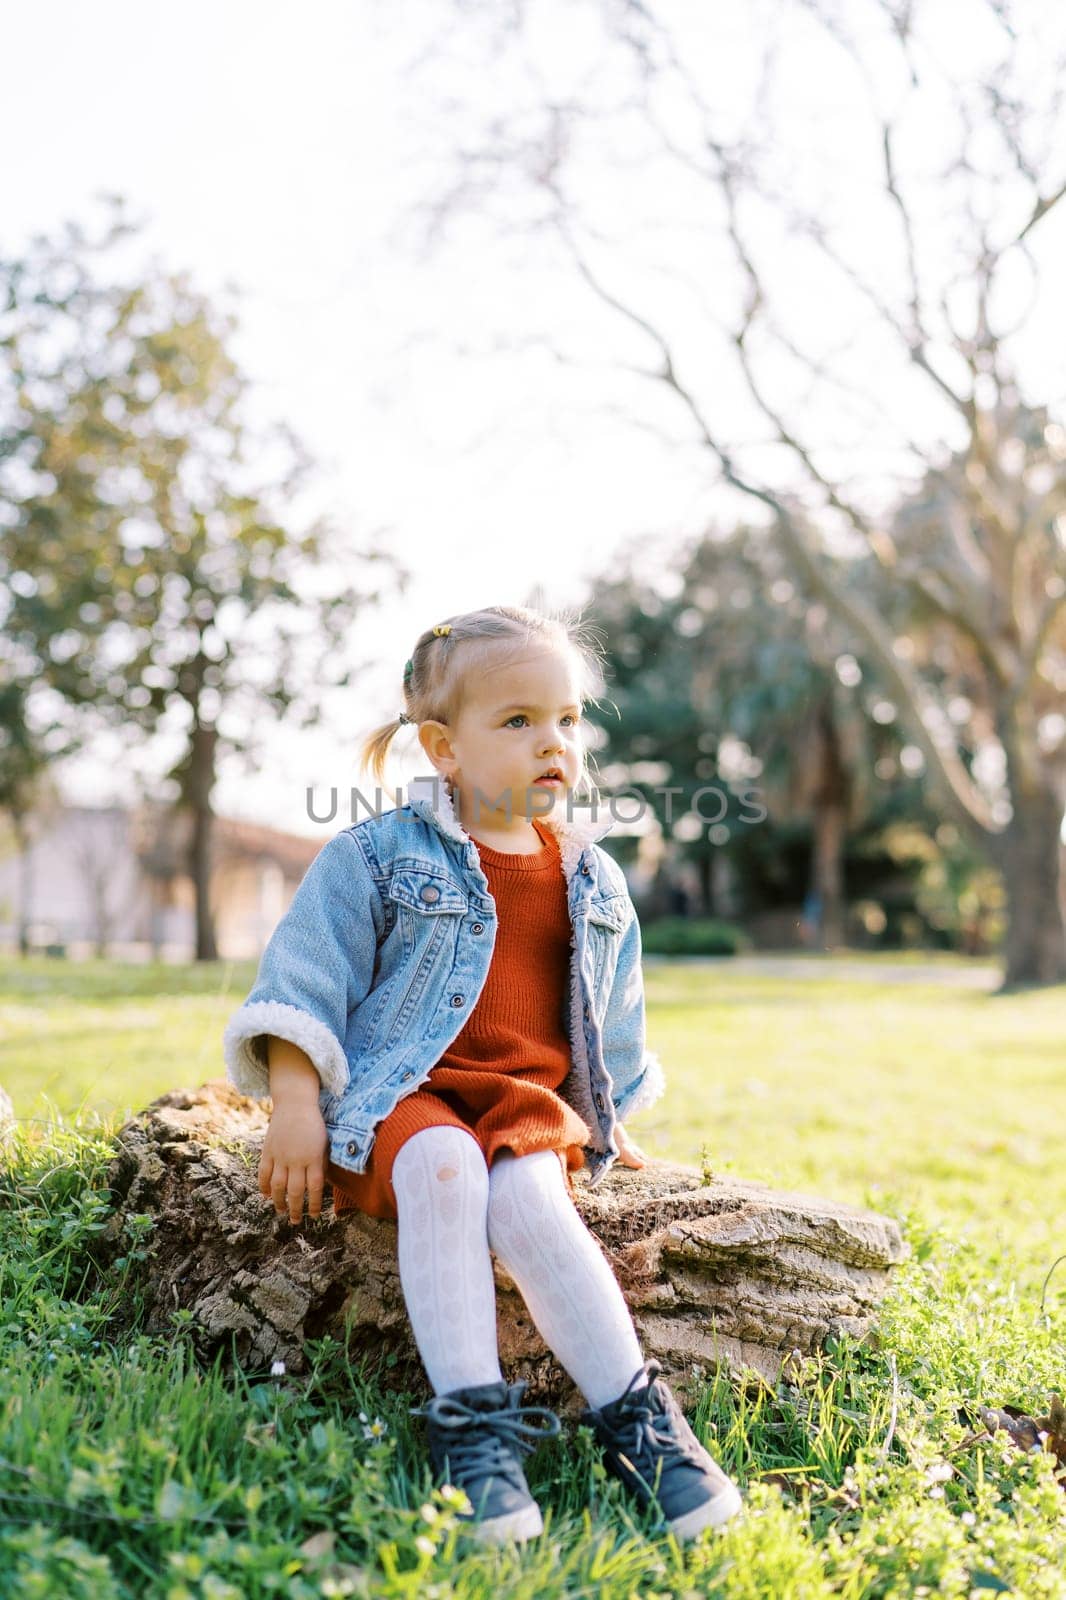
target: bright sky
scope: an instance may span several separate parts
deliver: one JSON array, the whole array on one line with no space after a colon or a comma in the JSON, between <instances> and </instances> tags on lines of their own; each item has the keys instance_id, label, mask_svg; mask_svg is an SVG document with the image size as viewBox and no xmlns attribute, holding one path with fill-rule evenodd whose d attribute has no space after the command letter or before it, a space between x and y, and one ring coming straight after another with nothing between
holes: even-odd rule
<instances>
[{"instance_id":1,"label":"bright sky","mask_svg":"<svg viewBox=\"0 0 1066 1600\"><path fill-rule=\"evenodd\" d=\"M241 330L234 349L255 384L261 415L291 422L323 467L322 496L361 544L385 538L412 575L409 591L360 623L357 655L377 661L358 688L330 701L323 733L272 736L268 772L249 775L229 764L216 790L216 809L308 833L305 786L359 783L346 742L400 708L400 671L419 631L454 611L489 603L584 602L597 576L630 540L652 582L667 550L730 509L679 410L616 371L615 362L648 360L648 346L594 302L540 235L500 239L491 225L464 219L441 251L420 250L411 207L444 190L452 147L491 116L534 96L506 58L485 62L483 15L440 0L322 0L303 12L274 0L150 7L132 0L60 4L17 8L5 18L0 244L5 252L70 218L99 225L98 192L122 192L146 224L147 247L170 269L187 268L203 291L238 285ZM694 327L684 296L695 294L709 319L693 350L715 418L739 416L753 441L759 426L714 342L713 318L726 312L736 279L684 243L690 197L676 171L645 185L636 237L665 241L667 261L687 268L696 288L660 298L670 331ZM826 159L809 165L812 190L847 203L853 235L870 219L853 200L862 142L871 136L860 85L829 92L841 56L800 26L790 36L783 109L825 141ZM603 52L593 6L533 5L530 55L552 92L608 103L616 86L595 69ZM723 8L687 46L708 69L720 112L742 111L777 2L754 0L750 9ZM608 232L636 205L627 178L643 149L639 116L626 139L580 151L574 193ZM780 290L798 307L806 290L820 309L802 330L844 341L840 304L797 251ZM122 789L104 745L69 776L70 798L104 800ZM886 361L885 404L894 396L911 426L934 437L942 419ZM870 481L893 482L899 454L863 421ZM856 451L854 406L822 429L826 460ZM547 332L585 364L563 365L530 340ZM433 59L444 13L460 26L442 61ZM887 70L877 90L890 103L900 88ZM967 48L988 47L984 24L968 31ZM510 215L526 215L516 185ZM397 779L424 768L400 764Z\"/></svg>"}]
</instances>

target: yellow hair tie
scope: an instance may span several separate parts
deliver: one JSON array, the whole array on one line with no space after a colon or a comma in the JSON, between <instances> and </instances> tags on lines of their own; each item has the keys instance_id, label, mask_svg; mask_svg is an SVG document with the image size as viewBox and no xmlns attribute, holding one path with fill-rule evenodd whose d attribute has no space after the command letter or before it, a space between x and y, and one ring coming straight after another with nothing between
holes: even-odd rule
<instances>
[{"instance_id":1,"label":"yellow hair tie","mask_svg":"<svg viewBox=\"0 0 1066 1600\"><path fill-rule=\"evenodd\" d=\"M438 626L433 626L433 635L442 637L448 635L451 630L451 625L442 625Z\"/></svg>"}]
</instances>

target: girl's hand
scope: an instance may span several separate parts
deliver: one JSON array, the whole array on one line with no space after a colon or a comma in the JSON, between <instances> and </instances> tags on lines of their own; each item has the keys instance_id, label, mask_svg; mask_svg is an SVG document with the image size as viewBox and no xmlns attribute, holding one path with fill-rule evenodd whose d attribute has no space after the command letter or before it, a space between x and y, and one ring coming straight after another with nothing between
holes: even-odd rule
<instances>
[{"instance_id":1,"label":"girl's hand","mask_svg":"<svg viewBox=\"0 0 1066 1600\"><path fill-rule=\"evenodd\" d=\"M619 1161L623 1166L640 1168L646 1165L647 1158L642 1150L629 1137L621 1123L616 1123L614 1130L615 1139L619 1150Z\"/></svg>"},{"instance_id":2,"label":"girl's hand","mask_svg":"<svg viewBox=\"0 0 1066 1600\"><path fill-rule=\"evenodd\" d=\"M328 1144L328 1131L317 1100L301 1099L275 1108L264 1140L259 1167L259 1190L265 1196L273 1199L276 1216L283 1216L287 1207L291 1223L298 1224L302 1219L305 1188L307 1193L309 1218L321 1216L324 1176L324 1159Z\"/></svg>"}]
</instances>

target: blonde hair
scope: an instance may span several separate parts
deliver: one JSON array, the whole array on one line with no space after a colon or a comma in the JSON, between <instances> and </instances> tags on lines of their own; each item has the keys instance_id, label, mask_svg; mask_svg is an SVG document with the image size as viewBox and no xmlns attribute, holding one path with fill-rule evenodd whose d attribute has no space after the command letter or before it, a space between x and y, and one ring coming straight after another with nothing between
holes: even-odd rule
<instances>
[{"instance_id":1,"label":"blonde hair","mask_svg":"<svg viewBox=\"0 0 1066 1600\"><path fill-rule=\"evenodd\" d=\"M451 725L457 720L470 679L521 655L532 644L547 645L572 654L576 666L579 702L596 701L605 690L602 644L598 631L575 610L545 611L528 607L503 605L456 613L422 632L406 665L402 691L405 715L413 725L434 719ZM395 736L405 724L396 718L373 729L358 746L357 757L379 785L383 782L386 756ZM586 758L573 792L590 796L593 787Z\"/></svg>"}]
</instances>

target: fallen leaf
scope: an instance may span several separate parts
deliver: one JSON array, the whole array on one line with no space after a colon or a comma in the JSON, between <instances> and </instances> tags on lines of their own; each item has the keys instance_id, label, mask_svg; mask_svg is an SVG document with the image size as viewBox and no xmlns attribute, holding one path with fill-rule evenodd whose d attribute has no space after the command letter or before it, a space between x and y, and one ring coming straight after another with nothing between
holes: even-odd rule
<instances>
[{"instance_id":1,"label":"fallen leaf","mask_svg":"<svg viewBox=\"0 0 1066 1600\"><path fill-rule=\"evenodd\" d=\"M1047 1416L1034 1417L1015 1406L1007 1405L1000 1408L977 1406L978 1417L988 1435L1004 1430L1014 1445L1027 1453L1036 1450L1045 1450L1054 1455L1058 1466L1066 1465L1066 1406L1058 1392L1052 1392ZM962 1441L957 1449L979 1441L984 1436L974 1433ZM968 1425L973 1420L964 1407L957 1414L960 1421ZM1066 1490L1066 1475L1059 1475L1060 1486Z\"/></svg>"}]
</instances>

